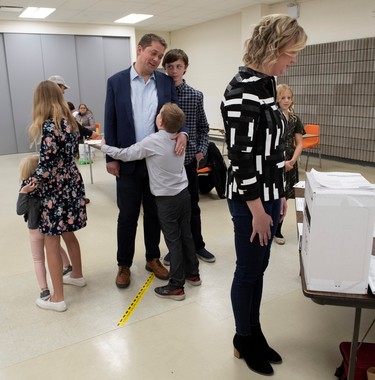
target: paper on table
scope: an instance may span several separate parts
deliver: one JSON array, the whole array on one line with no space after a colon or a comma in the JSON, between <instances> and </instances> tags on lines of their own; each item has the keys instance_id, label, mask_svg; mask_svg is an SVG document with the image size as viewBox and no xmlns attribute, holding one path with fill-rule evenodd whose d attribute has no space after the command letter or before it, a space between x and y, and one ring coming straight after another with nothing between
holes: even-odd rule
<instances>
[{"instance_id":1,"label":"paper on table","mask_svg":"<svg viewBox=\"0 0 375 380\"><path fill-rule=\"evenodd\" d=\"M305 188L305 181L300 181L293 186L293 187L298 188Z\"/></svg>"},{"instance_id":2,"label":"paper on table","mask_svg":"<svg viewBox=\"0 0 375 380\"><path fill-rule=\"evenodd\" d=\"M301 198L297 197L296 199L295 197L296 207L296 211L302 211L303 213L304 209L305 199L303 198Z\"/></svg>"},{"instance_id":3,"label":"paper on table","mask_svg":"<svg viewBox=\"0 0 375 380\"><path fill-rule=\"evenodd\" d=\"M303 232L303 223L297 223L298 235L301 236L302 236Z\"/></svg>"},{"instance_id":4,"label":"paper on table","mask_svg":"<svg viewBox=\"0 0 375 380\"><path fill-rule=\"evenodd\" d=\"M369 279L369 285L371 290L374 295L375 293L375 256L372 255L371 258L370 262Z\"/></svg>"},{"instance_id":5,"label":"paper on table","mask_svg":"<svg viewBox=\"0 0 375 380\"><path fill-rule=\"evenodd\" d=\"M311 172L315 179L321 186L334 189L373 189L373 186L359 173L337 172L319 172L312 168Z\"/></svg>"},{"instance_id":6,"label":"paper on table","mask_svg":"<svg viewBox=\"0 0 375 380\"><path fill-rule=\"evenodd\" d=\"M85 140L85 143L91 145L100 145L102 140Z\"/></svg>"}]
</instances>

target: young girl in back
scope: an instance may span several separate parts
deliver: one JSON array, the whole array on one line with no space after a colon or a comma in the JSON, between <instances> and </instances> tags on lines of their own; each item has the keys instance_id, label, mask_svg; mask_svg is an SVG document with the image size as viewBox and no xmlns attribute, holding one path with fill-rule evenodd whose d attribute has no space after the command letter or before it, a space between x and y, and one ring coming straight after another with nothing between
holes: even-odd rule
<instances>
[{"instance_id":1,"label":"young girl in back","mask_svg":"<svg viewBox=\"0 0 375 380\"><path fill-rule=\"evenodd\" d=\"M41 291L40 298L46 300L50 298L50 293L46 277L45 257L44 248L44 236L38 229L40 217L40 201L41 193L39 188L35 181L31 177L38 165L39 159L39 155L34 154L24 157L20 164L20 173L21 187L18 198L16 210L18 215L24 215L24 219L28 223L30 244L34 263L34 267L38 283ZM60 245L60 254L64 265L63 274L71 272L72 268L65 250Z\"/></svg>"},{"instance_id":2,"label":"young girl in back","mask_svg":"<svg viewBox=\"0 0 375 380\"><path fill-rule=\"evenodd\" d=\"M283 84L279 84L277 87L277 99L280 108L286 118L287 122L283 138L285 149L285 180L286 184L285 193L286 199L290 199L295 197L294 192L294 185L299 181L298 170L298 158L300 157L303 148L302 143L302 135L305 134L304 128L302 122L296 114L295 115L293 93L289 85ZM285 244L285 239L281 232L282 222L280 222L274 238L277 244Z\"/></svg>"}]
</instances>

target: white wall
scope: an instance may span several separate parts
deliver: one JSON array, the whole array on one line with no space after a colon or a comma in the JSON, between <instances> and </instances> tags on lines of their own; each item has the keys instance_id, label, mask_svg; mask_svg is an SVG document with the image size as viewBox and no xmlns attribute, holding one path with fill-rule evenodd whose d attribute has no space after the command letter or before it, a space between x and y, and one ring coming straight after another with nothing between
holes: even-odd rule
<instances>
[{"instance_id":1,"label":"white wall","mask_svg":"<svg viewBox=\"0 0 375 380\"><path fill-rule=\"evenodd\" d=\"M200 90L204 93L206 113L211 127L215 128L222 127L221 117L219 107L222 95L227 84L242 63L243 42L250 36L252 25L256 24L261 17L267 14L280 13L287 14L289 0L272 6L257 5L246 8L241 13L176 31L170 32L170 48L182 48L189 55L190 65L185 77L188 83ZM374 16L375 6L374 0L299 0L300 16L298 20L309 36L308 44L316 44L337 41L373 37L375 33L375 20Z\"/></svg>"},{"instance_id":2,"label":"white wall","mask_svg":"<svg viewBox=\"0 0 375 380\"><path fill-rule=\"evenodd\" d=\"M205 97L205 109L211 128L221 128L221 116L218 111L222 95L226 86L236 70L241 64L242 49L241 38L241 14L236 15L209 22L193 27L171 33L171 48L181 48L189 55L189 67L185 78L190 85L202 91Z\"/></svg>"}]
</instances>

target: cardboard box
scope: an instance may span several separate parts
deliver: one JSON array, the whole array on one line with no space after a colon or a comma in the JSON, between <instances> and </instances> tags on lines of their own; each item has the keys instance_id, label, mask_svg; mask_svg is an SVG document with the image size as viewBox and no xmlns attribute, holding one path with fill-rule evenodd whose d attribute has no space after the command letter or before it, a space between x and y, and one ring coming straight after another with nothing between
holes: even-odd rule
<instances>
[{"instance_id":1,"label":"cardboard box","mask_svg":"<svg viewBox=\"0 0 375 380\"><path fill-rule=\"evenodd\" d=\"M355 186L355 176L353 182L347 176L341 188L339 182L335 182L334 173L331 174L332 178L333 188L322 185L318 173L314 170L306 174L305 205L303 227L302 248L301 253L304 267L305 279L308 290L360 294L366 294L368 287L369 266L372 250L375 215L375 190L363 185L366 180L356 172L352 174L358 177L358 187Z\"/></svg>"}]
</instances>

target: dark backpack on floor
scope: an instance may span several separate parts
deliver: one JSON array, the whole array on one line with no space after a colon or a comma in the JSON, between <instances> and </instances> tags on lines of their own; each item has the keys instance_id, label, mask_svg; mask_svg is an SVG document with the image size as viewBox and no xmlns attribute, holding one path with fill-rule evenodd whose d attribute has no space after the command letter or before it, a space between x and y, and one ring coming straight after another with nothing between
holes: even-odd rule
<instances>
[{"instance_id":1,"label":"dark backpack on floor","mask_svg":"<svg viewBox=\"0 0 375 380\"><path fill-rule=\"evenodd\" d=\"M204 194L209 192L215 187L217 193L220 199L225 199L226 182L226 178L227 168L224 160L222 155L220 151L217 147L215 143L210 142L208 148L207 154L205 158L200 163L200 168L204 167L208 167L213 169L206 174L198 177L199 187L200 192Z\"/></svg>"}]
</instances>

